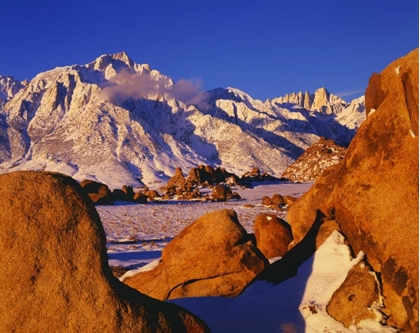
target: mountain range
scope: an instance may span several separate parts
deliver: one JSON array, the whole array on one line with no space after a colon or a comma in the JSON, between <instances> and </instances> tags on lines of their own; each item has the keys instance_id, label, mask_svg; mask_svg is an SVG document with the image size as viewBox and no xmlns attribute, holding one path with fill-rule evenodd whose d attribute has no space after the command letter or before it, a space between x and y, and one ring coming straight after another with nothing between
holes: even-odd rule
<instances>
[{"instance_id":1,"label":"mountain range","mask_svg":"<svg viewBox=\"0 0 420 333\"><path fill-rule=\"evenodd\" d=\"M205 92L194 81L182 80L176 82L145 64L136 64L125 52L100 56L89 64L60 67L39 74L29 82L21 82L9 76L0 76L0 173L16 170L29 169L58 171L72 176L78 180L88 178L106 183L115 188L124 184L136 186L167 180L179 165L186 173L189 168L202 164L225 167L228 171L241 175L254 166L277 177L310 146L322 137L333 140L343 146L347 146L365 117L364 95L349 103L321 88L313 94L306 92L293 93L263 102L236 88L219 88Z\"/></svg>"}]
</instances>

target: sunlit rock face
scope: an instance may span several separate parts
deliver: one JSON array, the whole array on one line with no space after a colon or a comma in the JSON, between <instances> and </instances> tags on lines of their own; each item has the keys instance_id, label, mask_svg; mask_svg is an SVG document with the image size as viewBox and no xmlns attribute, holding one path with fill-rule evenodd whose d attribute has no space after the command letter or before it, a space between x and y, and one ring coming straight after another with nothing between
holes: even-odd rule
<instances>
[{"instance_id":1,"label":"sunlit rock face","mask_svg":"<svg viewBox=\"0 0 420 333\"><path fill-rule=\"evenodd\" d=\"M294 225L305 226L295 230L308 230L318 208L333 214L356 254L360 251L366 252L368 261L374 270L380 274L386 311L389 316L388 323L411 332L418 331L418 205L419 156L418 123L418 48L405 56L393 62L380 73L372 76L366 91L366 103L369 116L363 123L351 143L344 159L341 163L327 169L309 191L291 206L288 215L288 221L295 231Z\"/></svg>"},{"instance_id":2,"label":"sunlit rock face","mask_svg":"<svg viewBox=\"0 0 420 333\"><path fill-rule=\"evenodd\" d=\"M348 103L339 97L335 95L330 93L326 88L322 87L315 91L315 93L311 94L307 91L305 92L291 93L284 96L273 99L273 103L284 104L290 104L296 106L294 107L303 108L309 111L313 111L320 112L326 114L338 114L342 112L351 103Z\"/></svg>"},{"instance_id":3,"label":"sunlit rock face","mask_svg":"<svg viewBox=\"0 0 420 333\"><path fill-rule=\"evenodd\" d=\"M69 177L55 173L28 171L0 174L0 250L2 254L0 268L0 326L4 332L110 332L208 332L206 325L199 319L182 308L152 299L128 287L114 277L108 265L106 246L105 233L98 215L91 201L76 181Z\"/></svg>"},{"instance_id":4,"label":"sunlit rock face","mask_svg":"<svg viewBox=\"0 0 420 333\"><path fill-rule=\"evenodd\" d=\"M137 273L123 281L130 286L151 297L162 300L185 297L212 296L221 296L232 297L237 296L250 281L268 265L268 261L255 245L255 243L239 222L234 210L219 210L203 215L187 227L170 242L162 251L162 260L157 267L150 271Z\"/></svg>"}]
</instances>

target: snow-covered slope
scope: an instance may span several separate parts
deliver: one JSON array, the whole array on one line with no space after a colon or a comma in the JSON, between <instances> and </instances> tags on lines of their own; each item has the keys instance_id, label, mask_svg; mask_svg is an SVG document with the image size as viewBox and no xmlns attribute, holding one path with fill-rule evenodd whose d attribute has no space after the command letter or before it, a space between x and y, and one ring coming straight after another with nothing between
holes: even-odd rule
<instances>
[{"instance_id":1,"label":"snow-covered slope","mask_svg":"<svg viewBox=\"0 0 420 333\"><path fill-rule=\"evenodd\" d=\"M358 109L351 109L345 117L345 109L337 115L291 107L287 108L274 101L262 102L237 89L231 88L220 88L205 93L193 82L182 80L175 82L145 64L137 64L122 51L116 54L102 55L91 63L57 68L37 75L30 83L15 90L3 89L3 105L0 112L0 172L22 169L43 169L63 172L79 180L90 178L107 183L112 188L126 184L135 186L165 179L173 174L175 167L180 166L184 171L199 164L221 165L231 172L242 174L255 166L278 177L309 146L317 141L320 136L333 139L342 144L348 144L355 132L354 121L362 112ZM334 100L330 95L328 103Z\"/></svg>"}]
</instances>

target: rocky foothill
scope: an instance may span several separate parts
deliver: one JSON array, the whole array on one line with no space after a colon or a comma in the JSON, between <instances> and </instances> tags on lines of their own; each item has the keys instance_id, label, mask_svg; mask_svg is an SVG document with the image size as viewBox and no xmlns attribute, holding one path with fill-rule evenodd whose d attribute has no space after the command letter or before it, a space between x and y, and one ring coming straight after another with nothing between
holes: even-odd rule
<instances>
[{"instance_id":1,"label":"rocky foothill","mask_svg":"<svg viewBox=\"0 0 420 333\"><path fill-rule=\"evenodd\" d=\"M282 174L281 179L288 180L294 182L304 182L315 181L322 173L327 168L342 161L346 152L346 148L339 146L332 139L327 140L324 138L320 138L320 140L305 150L305 151L295 162L288 166L284 173Z\"/></svg>"}]
</instances>

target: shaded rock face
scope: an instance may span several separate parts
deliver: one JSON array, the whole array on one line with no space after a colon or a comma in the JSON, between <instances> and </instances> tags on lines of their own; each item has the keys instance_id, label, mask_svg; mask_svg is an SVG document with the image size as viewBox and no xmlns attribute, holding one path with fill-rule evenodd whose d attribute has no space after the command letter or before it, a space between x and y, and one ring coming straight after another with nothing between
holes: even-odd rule
<instances>
[{"instance_id":1,"label":"shaded rock face","mask_svg":"<svg viewBox=\"0 0 420 333\"><path fill-rule=\"evenodd\" d=\"M287 217L295 234L295 225L299 225L300 233L310 224L317 208L326 207L332 212L356 254L361 250L367 254L367 260L376 272L380 272L386 313L389 317L387 323L411 332L418 331L418 204L418 143L418 48L407 55L393 62L378 75L374 75L366 92L367 109L371 113L359 129L350 145L342 163L327 170L308 192L292 205Z\"/></svg>"},{"instance_id":2,"label":"shaded rock face","mask_svg":"<svg viewBox=\"0 0 420 333\"><path fill-rule=\"evenodd\" d=\"M205 296L225 296L232 297L238 295L247 284L251 280L268 265L268 261L255 246L250 237L239 223L236 213L232 210L220 210L204 215L187 227L162 250L162 262L154 269L147 272L141 272L123 281L130 286L150 296L161 300L184 297Z\"/></svg>"},{"instance_id":3,"label":"shaded rock face","mask_svg":"<svg viewBox=\"0 0 420 333\"><path fill-rule=\"evenodd\" d=\"M285 221L272 214L259 214L254 223L254 231L256 239L256 244L259 250L263 253L266 258L272 258L282 256L287 252L289 245L293 239L290 225Z\"/></svg>"},{"instance_id":4,"label":"shaded rock face","mask_svg":"<svg viewBox=\"0 0 420 333\"><path fill-rule=\"evenodd\" d=\"M328 212L330 208L326 199L331 193L333 189L335 180L338 176L338 172L340 169L340 163L332 166L325 171L305 194L295 201L288 211L286 218L292 227L293 237L295 242L298 243L303 239L311 227L311 218L313 220L318 209L324 212Z\"/></svg>"},{"instance_id":5,"label":"shaded rock face","mask_svg":"<svg viewBox=\"0 0 420 333\"><path fill-rule=\"evenodd\" d=\"M0 326L4 332L172 332L204 332L208 330L203 322L186 311L179 307L157 301L139 293L120 282L113 276L107 262L105 233L96 210L78 183L71 178L63 175L43 172L25 171L0 175L0 249L2 256L0 267Z\"/></svg>"},{"instance_id":6,"label":"shaded rock face","mask_svg":"<svg viewBox=\"0 0 420 333\"><path fill-rule=\"evenodd\" d=\"M379 285L374 272L370 270L369 266L362 262L353 267L350 271L346 279L333 295L327 307L327 311L332 317L341 322L347 327L353 324L357 324L361 321L367 319L375 319L375 314L370 308L375 305L380 305L380 294Z\"/></svg>"},{"instance_id":7,"label":"shaded rock face","mask_svg":"<svg viewBox=\"0 0 420 333\"><path fill-rule=\"evenodd\" d=\"M194 185L211 185L215 184L224 183L238 184L239 178L235 174L227 172L225 168L218 167L215 169L209 165L203 166L205 165L200 165L191 169L186 180Z\"/></svg>"},{"instance_id":8,"label":"shaded rock face","mask_svg":"<svg viewBox=\"0 0 420 333\"><path fill-rule=\"evenodd\" d=\"M322 173L325 170L330 166L338 163L343 160L346 152L346 149L334 143L334 141L321 138L318 142L309 147L297 160L288 167L282 175L282 178L294 182L302 182L315 181Z\"/></svg>"},{"instance_id":9,"label":"shaded rock face","mask_svg":"<svg viewBox=\"0 0 420 333\"><path fill-rule=\"evenodd\" d=\"M317 240L320 229L327 218L325 214L318 210L316 213L315 218L309 230L303 239L288 251L286 253L281 259L273 263L267 267L261 272L244 288L243 292L258 281L266 281L276 285L296 275L299 267L312 256L316 249Z\"/></svg>"},{"instance_id":10,"label":"shaded rock face","mask_svg":"<svg viewBox=\"0 0 420 333\"><path fill-rule=\"evenodd\" d=\"M381 79L379 73L375 73L370 77L368 86L366 90L365 98L366 112L366 116L369 116L370 112L375 112L377 108L381 105L385 97L385 94L381 86Z\"/></svg>"},{"instance_id":11,"label":"shaded rock face","mask_svg":"<svg viewBox=\"0 0 420 333\"><path fill-rule=\"evenodd\" d=\"M99 204L112 204L114 199L110 190L108 186L102 183L97 182L92 180L84 179L80 184L84 191L88 194L92 201L93 202Z\"/></svg>"}]
</instances>

